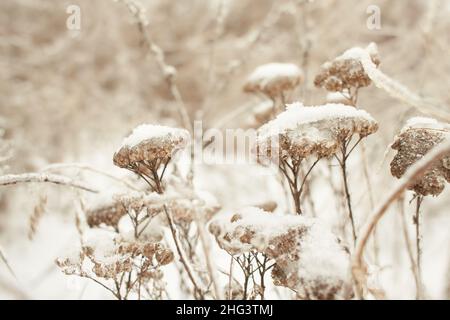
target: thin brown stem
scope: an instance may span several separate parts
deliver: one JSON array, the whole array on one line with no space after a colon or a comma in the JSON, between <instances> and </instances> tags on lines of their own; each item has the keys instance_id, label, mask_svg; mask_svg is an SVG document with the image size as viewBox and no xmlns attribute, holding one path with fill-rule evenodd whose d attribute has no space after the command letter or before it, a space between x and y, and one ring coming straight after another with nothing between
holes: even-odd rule
<instances>
[{"instance_id":1,"label":"thin brown stem","mask_svg":"<svg viewBox=\"0 0 450 320\"><path fill-rule=\"evenodd\" d=\"M347 151L347 144L345 141L342 145L341 149L342 155L342 160L340 161L340 165L343 178L345 196L346 200L349 218L351 222L352 236L353 236L354 244L356 244L356 240L357 238L355 225L351 200L351 196L350 194L348 180L347 165L347 161L346 161L348 156Z\"/></svg>"},{"instance_id":2,"label":"thin brown stem","mask_svg":"<svg viewBox=\"0 0 450 320\"><path fill-rule=\"evenodd\" d=\"M414 218L413 220L415 225L416 239L416 261L417 265L418 283L417 298L422 299L423 297L422 292L423 294L422 273L422 265L421 261L422 259L421 236L421 221L420 211L421 205L423 201L423 196L419 195L416 195L416 208Z\"/></svg>"},{"instance_id":3,"label":"thin brown stem","mask_svg":"<svg viewBox=\"0 0 450 320\"><path fill-rule=\"evenodd\" d=\"M419 299L421 287L420 283L420 279L417 268L417 264L414 258L413 250L412 248L408 231L408 227L406 221L406 214L405 210L404 197L400 197L398 200L400 211L403 234L409 260L410 260L411 268L413 274L416 287L416 299Z\"/></svg>"}]
</instances>

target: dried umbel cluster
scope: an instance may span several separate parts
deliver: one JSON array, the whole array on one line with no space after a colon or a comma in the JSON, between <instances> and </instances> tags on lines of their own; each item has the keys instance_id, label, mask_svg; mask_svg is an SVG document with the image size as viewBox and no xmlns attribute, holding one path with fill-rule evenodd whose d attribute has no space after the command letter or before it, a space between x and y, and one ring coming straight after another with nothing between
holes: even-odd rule
<instances>
[{"instance_id":1,"label":"dried umbel cluster","mask_svg":"<svg viewBox=\"0 0 450 320\"><path fill-rule=\"evenodd\" d=\"M314 81L315 86L324 88L329 91L336 92L342 92L346 91L350 92L356 89L369 86L371 84L371 80L366 73L360 61L358 52L361 48L353 48L346 51L340 56L322 65L320 73L316 77ZM377 67L380 63L380 60L376 44L372 43L365 49L369 54L372 61Z\"/></svg>"},{"instance_id":2,"label":"dried umbel cluster","mask_svg":"<svg viewBox=\"0 0 450 320\"><path fill-rule=\"evenodd\" d=\"M244 87L244 92L261 93L273 99L281 96L301 84L304 79L304 76L302 70L294 64L288 63L270 63L257 67L248 78Z\"/></svg>"},{"instance_id":3,"label":"dried umbel cluster","mask_svg":"<svg viewBox=\"0 0 450 320\"><path fill-rule=\"evenodd\" d=\"M187 225L198 219L202 221L208 221L221 209L220 205L216 202L211 203L204 200L205 199L196 195L193 199L182 198L174 199L168 202L169 209L171 209L175 223L179 225Z\"/></svg>"},{"instance_id":4,"label":"dried umbel cluster","mask_svg":"<svg viewBox=\"0 0 450 320\"><path fill-rule=\"evenodd\" d=\"M409 167L419 160L433 148L445 140L450 138L450 126L429 118L411 118L397 137L391 147L397 152L390 165L392 175L398 178L402 177ZM431 168L427 170L423 177L414 183L410 188L419 195L425 196L430 195L437 196L444 190L446 182L450 182L450 153L447 156L437 161Z\"/></svg>"},{"instance_id":5,"label":"dried umbel cluster","mask_svg":"<svg viewBox=\"0 0 450 320\"><path fill-rule=\"evenodd\" d=\"M95 227L99 227L103 225L112 227L116 230L118 230L118 224L120 220L126 213L126 209L121 202L115 201L112 198L109 202L96 205L92 206L86 210L86 217L87 223L91 228Z\"/></svg>"},{"instance_id":6,"label":"dried umbel cluster","mask_svg":"<svg viewBox=\"0 0 450 320\"><path fill-rule=\"evenodd\" d=\"M238 255L248 252L254 251L262 253L276 262L272 271L272 277L275 285L288 287L297 292L299 298L306 299L331 299L348 298L351 293L351 284L348 276L348 257L344 250L338 243L334 235L324 227L319 224L317 220L291 215L278 215L269 213L257 208L245 208L234 214L215 219L211 223L209 227L210 232L214 235L220 247L232 255Z\"/></svg>"},{"instance_id":7,"label":"dried umbel cluster","mask_svg":"<svg viewBox=\"0 0 450 320\"><path fill-rule=\"evenodd\" d=\"M134 192L130 193L109 195L108 194L102 197L93 204L86 210L86 218L88 225L92 228L96 227L109 226L118 231L119 223L123 216L127 215L131 217L143 220L147 219L151 219L157 215L162 211L162 201L159 194L155 193L146 194L139 192Z\"/></svg>"},{"instance_id":8,"label":"dried umbel cluster","mask_svg":"<svg viewBox=\"0 0 450 320\"><path fill-rule=\"evenodd\" d=\"M56 262L63 272L68 275L76 275L94 280L110 291L117 299L128 299L131 293L137 294L140 298L141 292L141 288L147 288L150 282L160 287L163 286L162 279L163 274L160 267L168 264L172 262L174 258L173 252L159 243L155 243L144 241L140 241L128 242L115 233L98 229L91 229L82 242L81 250L76 252L71 257L59 258Z\"/></svg>"},{"instance_id":9,"label":"dried umbel cluster","mask_svg":"<svg viewBox=\"0 0 450 320\"><path fill-rule=\"evenodd\" d=\"M159 193L163 193L162 180L167 166L176 153L186 147L190 140L190 136L187 130L157 125L141 125L134 129L131 135L124 139L122 145L114 155L113 160L115 165L133 171L147 181L153 190ZM158 172L161 168L162 172Z\"/></svg>"},{"instance_id":10,"label":"dried umbel cluster","mask_svg":"<svg viewBox=\"0 0 450 320\"><path fill-rule=\"evenodd\" d=\"M265 125L258 130L257 153L259 159L273 159L274 154L278 154L280 159L288 158L289 157L298 161L306 158L312 156L319 158L327 157L335 153L342 142L349 139L354 135L356 135L363 138L377 131L378 127L377 123L367 112L342 104L327 104L322 106L310 107L303 106L300 102L288 105L287 110ZM274 147L280 149L274 151ZM279 140L279 145L275 144Z\"/></svg>"}]
</instances>

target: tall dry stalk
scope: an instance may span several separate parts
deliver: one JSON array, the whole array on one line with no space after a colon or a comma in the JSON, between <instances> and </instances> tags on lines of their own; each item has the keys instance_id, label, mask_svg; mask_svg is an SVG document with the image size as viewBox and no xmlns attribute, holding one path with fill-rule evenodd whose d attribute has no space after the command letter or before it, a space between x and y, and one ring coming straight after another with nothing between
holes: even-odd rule
<instances>
[{"instance_id":1,"label":"tall dry stalk","mask_svg":"<svg viewBox=\"0 0 450 320\"><path fill-rule=\"evenodd\" d=\"M352 258L352 272L355 282L356 295L358 299L363 297L363 289L365 286L366 271L364 265L363 257L364 251L371 234L378 223L392 203L394 203L404 192L407 188L414 184L415 181L423 176L426 171L439 159L440 159L450 152L450 141L447 141L434 148L421 159L411 166L393 188L391 192L387 195L385 199L372 213L369 219L361 230L360 235L356 244L356 248Z\"/></svg>"}]
</instances>

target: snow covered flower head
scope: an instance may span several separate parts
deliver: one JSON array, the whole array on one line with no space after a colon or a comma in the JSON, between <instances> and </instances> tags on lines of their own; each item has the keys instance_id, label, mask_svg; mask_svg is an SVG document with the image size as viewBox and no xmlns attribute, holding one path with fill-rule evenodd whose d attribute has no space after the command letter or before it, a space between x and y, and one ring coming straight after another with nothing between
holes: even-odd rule
<instances>
[{"instance_id":1,"label":"snow covered flower head","mask_svg":"<svg viewBox=\"0 0 450 320\"><path fill-rule=\"evenodd\" d=\"M272 98L279 96L284 92L291 90L301 84L304 78L302 70L294 64L288 63L270 63L257 67L248 78L244 87L244 91L254 93L262 93Z\"/></svg>"},{"instance_id":2,"label":"snow covered flower head","mask_svg":"<svg viewBox=\"0 0 450 320\"><path fill-rule=\"evenodd\" d=\"M186 130L164 126L144 124L137 127L133 130L132 134L125 138L120 148L114 155L114 164L120 167L125 168L134 167L144 163L158 160L165 161L172 158L175 153L186 146L189 140L189 134Z\"/></svg>"},{"instance_id":3,"label":"snow covered flower head","mask_svg":"<svg viewBox=\"0 0 450 320\"><path fill-rule=\"evenodd\" d=\"M335 236L317 220L296 215L284 215L272 214L255 207L248 207L237 211L235 214L218 217L211 222L209 229L216 239L220 247L233 255L237 255L254 250L265 254L269 258L275 260L275 265L272 271L272 277L275 285L288 287L296 291L300 298L307 299L326 299L347 298L351 292L351 282L348 276L348 258L343 248L339 245Z\"/></svg>"},{"instance_id":4,"label":"snow covered flower head","mask_svg":"<svg viewBox=\"0 0 450 320\"><path fill-rule=\"evenodd\" d=\"M434 147L450 137L450 126L429 118L416 117L409 120L395 140L391 147L397 152L390 165L392 175L398 178L402 177L408 168L417 161L419 160ZM421 179L417 181L409 188L418 194L423 196L430 195L437 196L444 190L446 182L450 182L450 153L447 156L437 161L425 174Z\"/></svg>"},{"instance_id":5,"label":"snow covered flower head","mask_svg":"<svg viewBox=\"0 0 450 320\"><path fill-rule=\"evenodd\" d=\"M363 49L359 48L353 48L346 51L340 56L322 65L321 70L314 80L315 86L324 88L329 91L334 92L342 92L346 90L350 91L353 88L367 87L371 84L371 80L366 73L360 61L359 52ZM380 64L379 54L375 43L371 43L365 50L369 53L373 63L377 66Z\"/></svg>"},{"instance_id":6,"label":"snow covered flower head","mask_svg":"<svg viewBox=\"0 0 450 320\"><path fill-rule=\"evenodd\" d=\"M113 158L114 164L122 168L128 169L138 174L138 175L147 177L146 181L151 181L152 189L162 194L161 180L168 163L178 151L186 147L190 139L190 136L187 130L157 125L151 125L145 124L139 126L134 129L131 135L125 138L121 146L115 154ZM162 166L163 172L159 175L158 170Z\"/></svg>"},{"instance_id":7,"label":"snow covered flower head","mask_svg":"<svg viewBox=\"0 0 450 320\"><path fill-rule=\"evenodd\" d=\"M365 137L377 131L378 127L377 123L367 112L342 104L329 104L313 107L308 107L304 106L300 103L295 103L287 106L287 110L278 115L277 118L262 126L258 131L257 148L258 158L263 160L269 158L273 159L274 152L273 147L273 143L274 139L279 139L279 148L278 152L280 159L290 157L295 160L299 161L310 156L314 155L318 158L328 157L336 152L339 146L345 139L350 139L355 133L361 137Z\"/></svg>"}]
</instances>

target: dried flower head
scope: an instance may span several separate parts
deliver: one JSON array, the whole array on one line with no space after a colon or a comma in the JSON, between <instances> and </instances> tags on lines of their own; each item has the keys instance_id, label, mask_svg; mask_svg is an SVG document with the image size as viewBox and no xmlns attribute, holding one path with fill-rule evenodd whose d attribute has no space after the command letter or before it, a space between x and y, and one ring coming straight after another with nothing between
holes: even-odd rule
<instances>
[{"instance_id":1,"label":"dried flower head","mask_svg":"<svg viewBox=\"0 0 450 320\"><path fill-rule=\"evenodd\" d=\"M407 123L395 140L391 147L397 151L390 165L392 175L398 178L402 177L409 167L420 159L434 147L450 137L450 126L429 118L412 118ZM410 189L423 196L430 195L437 196L444 190L446 182L450 182L450 153L446 156L438 161L429 169L425 172L424 176L413 184Z\"/></svg>"},{"instance_id":2,"label":"dried flower head","mask_svg":"<svg viewBox=\"0 0 450 320\"><path fill-rule=\"evenodd\" d=\"M214 219L209 226L209 230L215 237L220 247L232 255L236 255L252 251L263 253L276 262L272 274L275 285L288 287L296 291L301 298L308 299L328 299L347 298L351 293L351 284L348 274L348 258L344 250L337 241L336 237L316 220L295 215L278 215L269 213L257 208L245 208L230 216L226 216Z\"/></svg>"},{"instance_id":3,"label":"dried flower head","mask_svg":"<svg viewBox=\"0 0 450 320\"><path fill-rule=\"evenodd\" d=\"M335 153L341 143L345 140L350 138L354 135L365 137L377 131L378 125L376 121L366 112L362 110L358 110L353 107L340 104L327 104L322 106L312 107L306 107L299 103L289 104L285 111L277 116L277 118L264 125L258 130L257 149L257 155L260 160L274 159L274 155L279 155L279 159L284 159L289 157L297 161L314 155L318 158L327 157Z\"/></svg>"},{"instance_id":4,"label":"dried flower head","mask_svg":"<svg viewBox=\"0 0 450 320\"><path fill-rule=\"evenodd\" d=\"M169 162L178 151L186 147L190 139L190 136L187 130L157 125L141 125L134 129L131 135L124 139L122 145L114 155L113 160L115 165L131 170L142 177L147 177L146 181L150 184L153 190L162 193L161 181L166 168ZM162 174L157 172L162 167Z\"/></svg>"},{"instance_id":5,"label":"dried flower head","mask_svg":"<svg viewBox=\"0 0 450 320\"><path fill-rule=\"evenodd\" d=\"M346 90L350 91L351 89L369 86L371 84L371 80L364 70L359 58L359 52L362 48L353 48L346 51L340 56L331 61L327 62L323 64L320 72L316 77L314 81L315 86L324 88L329 91L336 92L341 92ZM381 63L380 62L377 46L372 42L365 50L369 53L373 63L377 66Z\"/></svg>"},{"instance_id":6,"label":"dried flower head","mask_svg":"<svg viewBox=\"0 0 450 320\"><path fill-rule=\"evenodd\" d=\"M279 96L285 92L293 89L297 86L300 85L304 78L302 70L294 64L286 63L270 63L257 67L249 77L244 87L244 91L255 93L262 93L272 98Z\"/></svg>"}]
</instances>

